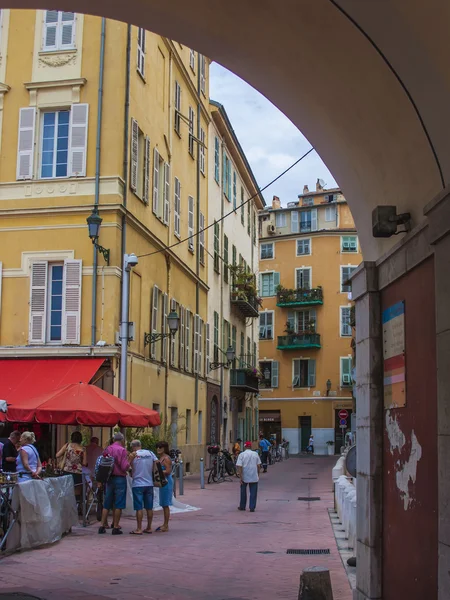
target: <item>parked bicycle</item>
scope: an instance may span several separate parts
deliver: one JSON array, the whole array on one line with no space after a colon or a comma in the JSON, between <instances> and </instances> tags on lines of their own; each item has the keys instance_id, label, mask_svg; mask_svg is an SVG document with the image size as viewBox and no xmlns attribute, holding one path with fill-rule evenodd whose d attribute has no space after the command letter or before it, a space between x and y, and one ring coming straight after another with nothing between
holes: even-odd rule
<instances>
[{"instance_id":1,"label":"parked bicycle","mask_svg":"<svg viewBox=\"0 0 450 600\"><path fill-rule=\"evenodd\" d=\"M222 449L222 453L225 463L225 469L228 475L231 476L237 476L237 471L235 463L231 454L228 450L224 449Z\"/></svg>"}]
</instances>

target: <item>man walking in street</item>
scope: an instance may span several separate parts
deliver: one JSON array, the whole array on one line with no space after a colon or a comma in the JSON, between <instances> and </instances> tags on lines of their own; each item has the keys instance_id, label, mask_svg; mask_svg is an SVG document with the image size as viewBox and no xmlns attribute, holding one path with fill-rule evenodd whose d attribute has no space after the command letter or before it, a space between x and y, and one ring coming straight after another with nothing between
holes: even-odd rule
<instances>
[{"instance_id":1,"label":"man walking in street","mask_svg":"<svg viewBox=\"0 0 450 600\"><path fill-rule=\"evenodd\" d=\"M240 492L240 504L237 510L245 511L247 502L247 484L249 487L249 504L250 512L254 512L256 507L258 486L259 477L261 462L260 458L257 452L253 451L251 442L247 441L244 445L244 452L239 454L236 465L238 471L238 475L241 479Z\"/></svg>"},{"instance_id":2,"label":"man walking in street","mask_svg":"<svg viewBox=\"0 0 450 600\"><path fill-rule=\"evenodd\" d=\"M113 522L112 535L118 535L123 533L119 525L121 516L122 510L126 508L127 482L127 473L130 467L125 446L124 437L122 433L118 432L114 434L112 444L106 448L103 454L105 456L110 456L114 458L114 464L111 476L106 485L106 492L104 502L104 507L102 513L102 521L98 531L99 535L106 533L108 512L114 507L113 514Z\"/></svg>"},{"instance_id":3,"label":"man walking in street","mask_svg":"<svg viewBox=\"0 0 450 600\"><path fill-rule=\"evenodd\" d=\"M153 475L153 463L158 460L154 453L148 450L142 449L140 440L135 440L131 442L132 453L130 456L130 461L132 469L132 479L133 507L136 512L137 528L129 533L133 535L152 534L153 503L154 498ZM143 512L145 508L147 515L147 528L142 531Z\"/></svg>"},{"instance_id":4,"label":"man walking in street","mask_svg":"<svg viewBox=\"0 0 450 600\"><path fill-rule=\"evenodd\" d=\"M271 446L270 442L266 439L264 437L261 433L260 436L259 446L261 450L261 460L264 474L265 473L267 472L268 460L268 456Z\"/></svg>"}]
</instances>

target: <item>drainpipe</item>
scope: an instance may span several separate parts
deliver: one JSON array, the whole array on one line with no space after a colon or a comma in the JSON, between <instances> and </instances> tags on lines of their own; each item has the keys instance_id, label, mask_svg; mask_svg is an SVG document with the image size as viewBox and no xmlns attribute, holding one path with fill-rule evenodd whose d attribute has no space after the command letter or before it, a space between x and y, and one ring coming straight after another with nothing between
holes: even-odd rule
<instances>
[{"instance_id":1,"label":"drainpipe","mask_svg":"<svg viewBox=\"0 0 450 600\"><path fill-rule=\"evenodd\" d=\"M221 418L220 420L221 424L221 430L219 433L219 441L220 439L220 435L223 429L223 424L224 416L223 418L224 396L224 367L220 367L220 396ZM223 174L220 185L221 211L221 215L222 219L220 224L221 228L221 244L220 248L224 249L224 199L223 178ZM224 334L223 324L224 322L224 280L222 275L220 278L220 320L222 332L222 338ZM220 165L224 164L223 156L224 152L224 143L222 138L221 143L221 148ZM227 340L225 345L222 339L222 345L226 348L228 347ZM223 440L223 446L226 447L226 440ZM229 322L229 327L231 327L231 318ZM226 268L224 264L222 268ZM222 356L219 360L223 360Z\"/></svg>"},{"instance_id":2,"label":"drainpipe","mask_svg":"<svg viewBox=\"0 0 450 600\"><path fill-rule=\"evenodd\" d=\"M168 346L168 353L166 354L165 371L165 381L164 404L164 415L167 423L168 417L168 397L169 375L169 366L170 362L171 350L172 337L171 336L167 338ZM167 299L169 304L166 308L167 311L170 312L170 300L171 282L171 264L170 257L167 253L165 257L166 261L166 279Z\"/></svg>"},{"instance_id":3,"label":"drainpipe","mask_svg":"<svg viewBox=\"0 0 450 600\"><path fill-rule=\"evenodd\" d=\"M196 194L197 198L196 207L197 208L196 213L197 231L198 233L200 222L200 179L201 175L200 170L200 145L199 141L197 143L197 162L196 185ZM200 74L201 62L200 53L197 53L198 70L197 77L197 92L198 96L197 107L197 131L196 135L198 140L200 140L201 116L201 91ZM196 273L197 277L196 286L196 314L199 315L199 283L198 279L200 274L200 236L196 235L196 245L197 249L196 254ZM198 411L199 383L199 375L197 371L195 375L195 387L194 410L196 414Z\"/></svg>"},{"instance_id":4,"label":"drainpipe","mask_svg":"<svg viewBox=\"0 0 450 600\"><path fill-rule=\"evenodd\" d=\"M102 18L101 27L100 58L98 92L97 130L96 139L96 160L95 183L94 206L94 213L98 213L98 209L100 196L100 170L101 148L102 112L103 106L103 90L104 68L105 45L106 29L106 18ZM94 244L93 251L92 302L91 331L91 345L94 346L96 342L96 321L97 299L97 285L98 251Z\"/></svg>"}]
</instances>

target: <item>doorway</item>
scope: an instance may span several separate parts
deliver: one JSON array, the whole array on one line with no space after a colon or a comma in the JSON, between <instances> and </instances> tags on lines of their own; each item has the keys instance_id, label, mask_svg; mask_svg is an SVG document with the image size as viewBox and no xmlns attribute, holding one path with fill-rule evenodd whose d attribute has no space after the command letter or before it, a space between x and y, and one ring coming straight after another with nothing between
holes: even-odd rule
<instances>
[{"instance_id":1,"label":"doorway","mask_svg":"<svg viewBox=\"0 0 450 600\"><path fill-rule=\"evenodd\" d=\"M312 430L312 420L311 416L300 416L299 419L299 444L300 452L306 452L311 434Z\"/></svg>"}]
</instances>

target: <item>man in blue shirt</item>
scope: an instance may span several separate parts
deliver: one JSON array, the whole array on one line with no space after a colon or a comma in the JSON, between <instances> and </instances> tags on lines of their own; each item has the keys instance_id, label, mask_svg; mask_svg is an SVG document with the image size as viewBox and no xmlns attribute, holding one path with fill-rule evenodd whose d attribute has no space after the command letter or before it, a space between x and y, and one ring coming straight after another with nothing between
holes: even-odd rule
<instances>
[{"instance_id":1,"label":"man in blue shirt","mask_svg":"<svg viewBox=\"0 0 450 600\"><path fill-rule=\"evenodd\" d=\"M267 471L267 466L269 449L271 448L271 445L267 439L266 440L262 434L260 436L259 446L261 450L261 461L263 469L263 472L266 473Z\"/></svg>"}]
</instances>

